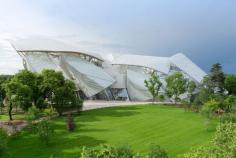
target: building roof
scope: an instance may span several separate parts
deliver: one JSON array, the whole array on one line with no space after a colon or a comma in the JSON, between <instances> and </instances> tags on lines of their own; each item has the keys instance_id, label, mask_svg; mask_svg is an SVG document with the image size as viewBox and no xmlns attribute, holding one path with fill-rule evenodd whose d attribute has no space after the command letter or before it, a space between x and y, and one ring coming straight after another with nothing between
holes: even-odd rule
<instances>
[{"instance_id":1,"label":"building roof","mask_svg":"<svg viewBox=\"0 0 236 158\"><path fill-rule=\"evenodd\" d=\"M34 38L35 37L31 37L29 38L25 38L21 39L13 40L10 41L14 48L18 51L25 52L23 51L40 52L70 52L83 54L91 56L96 58L100 60L102 60L102 58L99 54L91 52L89 52L80 48L76 45L70 43L70 44L63 41L58 40L49 38L40 37Z\"/></svg>"},{"instance_id":2,"label":"building roof","mask_svg":"<svg viewBox=\"0 0 236 158\"><path fill-rule=\"evenodd\" d=\"M149 56L139 55L127 54L123 54L113 60L111 63L115 65L126 65L141 66L153 69L159 71L163 73L168 74L170 68L170 64L169 59L168 57L161 57Z\"/></svg>"},{"instance_id":3,"label":"building roof","mask_svg":"<svg viewBox=\"0 0 236 158\"><path fill-rule=\"evenodd\" d=\"M207 74L199 67L195 64L188 58L183 54L181 53L177 53L179 54L176 54L171 57L170 58L171 63L173 64L187 74L195 80L200 83Z\"/></svg>"}]
</instances>

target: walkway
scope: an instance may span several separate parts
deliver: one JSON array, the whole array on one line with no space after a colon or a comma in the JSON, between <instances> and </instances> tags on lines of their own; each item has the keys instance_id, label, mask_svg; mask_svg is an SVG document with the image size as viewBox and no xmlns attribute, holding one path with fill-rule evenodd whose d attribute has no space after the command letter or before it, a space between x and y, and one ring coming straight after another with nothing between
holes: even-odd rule
<instances>
[{"instance_id":1,"label":"walkway","mask_svg":"<svg viewBox=\"0 0 236 158\"><path fill-rule=\"evenodd\" d=\"M85 102L84 100L83 111L84 111L88 110L101 108L112 107L119 106L134 105L142 105L152 103L150 102L138 102L122 101L101 101L95 100L97 101L90 100L86 100Z\"/></svg>"}]
</instances>

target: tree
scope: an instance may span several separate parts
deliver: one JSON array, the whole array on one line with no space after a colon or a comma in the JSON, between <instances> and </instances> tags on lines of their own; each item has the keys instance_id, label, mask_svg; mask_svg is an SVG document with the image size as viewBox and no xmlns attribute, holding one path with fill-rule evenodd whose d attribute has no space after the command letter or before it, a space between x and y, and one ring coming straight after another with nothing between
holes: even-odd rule
<instances>
[{"instance_id":1,"label":"tree","mask_svg":"<svg viewBox=\"0 0 236 158\"><path fill-rule=\"evenodd\" d=\"M187 80L188 79L184 78L183 74L179 72L175 72L175 73L167 77L166 80L167 85L166 86L166 92L169 97L173 97L175 102L175 104L178 100L180 95L185 93L187 89Z\"/></svg>"},{"instance_id":2,"label":"tree","mask_svg":"<svg viewBox=\"0 0 236 158\"><path fill-rule=\"evenodd\" d=\"M41 90L43 91L44 97L45 98L46 98L50 101L52 101L53 94L56 89L63 86L63 85L65 81L64 77L62 73L58 71L45 69L44 71L43 69L41 76L42 74L41 78L42 82Z\"/></svg>"},{"instance_id":3,"label":"tree","mask_svg":"<svg viewBox=\"0 0 236 158\"><path fill-rule=\"evenodd\" d=\"M3 112L4 104L3 102L5 98L6 94L4 87L4 83L5 84L10 80L11 76L9 75L0 75L0 104L1 114Z\"/></svg>"},{"instance_id":4,"label":"tree","mask_svg":"<svg viewBox=\"0 0 236 158\"><path fill-rule=\"evenodd\" d=\"M224 91L224 84L225 76L222 70L222 68L221 64L217 63L215 64L213 64L209 74L210 80L211 81L214 88L215 93L216 92L219 92L221 95Z\"/></svg>"},{"instance_id":5,"label":"tree","mask_svg":"<svg viewBox=\"0 0 236 158\"><path fill-rule=\"evenodd\" d=\"M152 101L154 102L155 100L158 96L159 91L162 85L162 84L159 79L155 72L153 72L150 77L149 79L144 81L145 85L152 96L153 97Z\"/></svg>"},{"instance_id":6,"label":"tree","mask_svg":"<svg viewBox=\"0 0 236 158\"><path fill-rule=\"evenodd\" d=\"M25 111L27 111L30 106L31 108L32 104L32 99L31 101L32 96L32 92L30 88L26 85L22 85L21 83L17 83L16 81L12 80L10 82L5 85L5 89L6 93L8 108L9 119L12 120L12 116L11 111L12 113L13 106L18 106L19 104L21 108Z\"/></svg>"},{"instance_id":7,"label":"tree","mask_svg":"<svg viewBox=\"0 0 236 158\"><path fill-rule=\"evenodd\" d=\"M189 99L189 103L192 104L193 100L193 94L197 87L195 82L193 81L189 81L187 85L187 90Z\"/></svg>"},{"instance_id":8,"label":"tree","mask_svg":"<svg viewBox=\"0 0 236 158\"><path fill-rule=\"evenodd\" d=\"M225 77L224 86L227 91L228 91L229 95L232 95L230 94L235 95L236 95L236 75L228 75Z\"/></svg>"},{"instance_id":9,"label":"tree","mask_svg":"<svg viewBox=\"0 0 236 158\"><path fill-rule=\"evenodd\" d=\"M62 86L55 89L52 101L53 101L53 107L56 109L60 116L62 115L63 111L65 111L69 109L74 109L72 108L76 107L76 95L75 93L76 89L75 85L72 81L68 80L66 80Z\"/></svg>"},{"instance_id":10,"label":"tree","mask_svg":"<svg viewBox=\"0 0 236 158\"><path fill-rule=\"evenodd\" d=\"M53 107L53 109L54 107L60 116L61 116L64 111L72 109L80 108L82 104L82 102L76 95L75 90L76 92L76 88L75 83L69 80L65 80L63 75L62 72L57 72L53 70L43 70L42 75L42 88L46 98L47 98Z\"/></svg>"}]
</instances>

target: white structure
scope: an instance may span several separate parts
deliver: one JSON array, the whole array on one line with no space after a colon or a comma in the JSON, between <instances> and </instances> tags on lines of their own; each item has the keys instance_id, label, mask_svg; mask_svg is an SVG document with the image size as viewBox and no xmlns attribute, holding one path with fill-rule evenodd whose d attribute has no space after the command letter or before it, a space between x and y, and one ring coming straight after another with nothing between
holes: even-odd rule
<instances>
[{"instance_id":1,"label":"white structure","mask_svg":"<svg viewBox=\"0 0 236 158\"><path fill-rule=\"evenodd\" d=\"M55 40L43 39L38 38L36 39L24 39L11 41L11 43L14 48L23 59L23 64L25 68L38 73L44 69L52 69L62 71L65 77L75 82L80 93L87 98L100 99L128 99L134 101L143 101L150 100L151 96L144 85L144 80L150 78L150 72L154 71L159 75L160 79L163 83L162 91L164 91L165 85L165 77L176 71L180 71L188 78L196 82L198 85L206 74L203 70L202 70L184 55L180 53L170 57L162 57L148 56L129 54L125 54L97 51L99 52L92 51L92 52L85 50L78 46Z\"/></svg>"}]
</instances>

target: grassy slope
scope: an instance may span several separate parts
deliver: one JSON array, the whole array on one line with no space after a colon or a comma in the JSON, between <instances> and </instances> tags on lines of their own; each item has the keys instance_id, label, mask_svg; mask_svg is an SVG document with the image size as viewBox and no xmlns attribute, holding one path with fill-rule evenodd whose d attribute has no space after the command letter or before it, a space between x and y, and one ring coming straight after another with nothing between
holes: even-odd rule
<instances>
[{"instance_id":1,"label":"grassy slope","mask_svg":"<svg viewBox=\"0 0 236 158\"><path fill-rule=\"evenodd\" d=\"M66 130L65 118L57 118L52 121L56 129L56 133L49 146L48 147L42 144L36 137L25 132L18 138L10 141L10 150L13 154L13 157L22 158L38 158L36 157L48 158L52 153L55 157L62 158L71 158L76 157L81 150L82 146L96 147L100 144L107 143L117 145L129 144L134 150L143 153L147 152L148 146L152 143L157 143L167 150L170 157L176 157L177 154L186 152L190 147L205 144L210 140L214 132L207 132L204 127L202 118L199 114L186 112L182 109L155 105L156 106L141 106L119 107L100 109L83 112L81 116L75 118L75 120L77 127L76 131L71 133Z\"/></svg>"}]
</instances>

